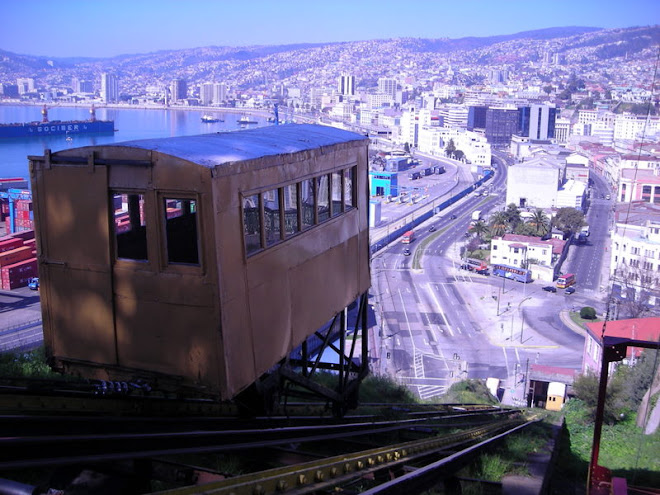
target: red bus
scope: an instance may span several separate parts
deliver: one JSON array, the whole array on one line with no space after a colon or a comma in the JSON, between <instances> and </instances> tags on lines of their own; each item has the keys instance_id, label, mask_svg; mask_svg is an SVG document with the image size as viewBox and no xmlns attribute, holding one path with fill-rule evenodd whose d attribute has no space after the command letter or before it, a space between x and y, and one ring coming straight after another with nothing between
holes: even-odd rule
<instances>
[{"instance_id":1,"label":"red bus","mask_svg":"<svg viewBox=\"0 0 660 495\"><path fill-rule=\"evenodd\" d=\"M570 273L561 276L558 278L556 284L557 288L566 288L576 283L576 279L575 274Z\"/></svg>"},{"instance_id":2,"label":"red bus","mask_svg":"<svg viewBox=\"0 0 660 495\"><path fill-rule=\"evenodd\" d=\"M414 239L414 231L412 230L405 232L402 237L402 243L407 244L411 243Z\"/></svg>"},{"instance_id":3,"label":"red bus","mask_svg":"<svg viewBox=\"0 0 660 495\"><path fill-rule=\"evenodd\" d=\"M487 265L484 261L475 259L468 258L467 257L466 262L470 270L478 273L483 272L488 270L488 266Z\"/></svg>"}]
</instances>

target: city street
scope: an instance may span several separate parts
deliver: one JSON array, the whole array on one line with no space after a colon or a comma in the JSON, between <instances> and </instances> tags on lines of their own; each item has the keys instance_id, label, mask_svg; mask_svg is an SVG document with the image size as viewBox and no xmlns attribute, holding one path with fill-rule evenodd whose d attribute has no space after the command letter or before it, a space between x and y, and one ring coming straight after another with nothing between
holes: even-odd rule
<instances>
[{"instance_id":1,"label":"city street","mask_svg":"<svg viewBox=\"0 0 660 495\"><path fill-rule=\"evenodd\" d=\"M501 164L498 173L490 185L492 195L485 198L471 194L415 229L415 241L408 246L396 241L373 257L372 264L372 292L375 301L374 310L379 327L381 359L377 366L378 372L395 376L400 382L416 388L422 398L430 398L442 394L455 381L465 378L499 378L505 391L504 400L515 404L522 400L524 387L520 382L526 375L526 369L533 364L579 369L582 361L583 337L565 325L560 318L560 313L575 310L585 305L601 306L597 293L589 284L597 285L602 273L599 266L585 284L585 291L570 295L543 291L540 281L524 284L498 277L480 275L460 269L460 248L464 245L471 212L478 208L483 212L502 207L506 168ZM563 271L572 270L581 273L582 257L585 246L572 246ZM603 251L601 244L607 234L596 229L592 235L593 245L586 247ZM403 253L406 247L412 252L408 257Z\"/></svg>"}]
</instances>

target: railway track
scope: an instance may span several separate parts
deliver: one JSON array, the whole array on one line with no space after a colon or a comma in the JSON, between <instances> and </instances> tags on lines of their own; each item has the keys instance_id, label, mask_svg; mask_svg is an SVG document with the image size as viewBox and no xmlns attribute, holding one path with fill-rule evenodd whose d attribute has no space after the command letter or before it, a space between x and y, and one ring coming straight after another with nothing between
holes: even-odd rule
<instances>
[{"instance_id":1,"label":"railway track","mask_svg":"<svg viewBox=\"0 0 660 495\"><path fill-rule=\"evenodd\" d=\"M450 459L432 471L448 477L496 439L529 423L521 418L520 411L481 406L364 404L360 409L368 413L337 419L332 417L325 404L296 403L286 404L286 413L265 417L242 418L236 414L235 406L208 401L95 397L80 393L38 395L33 392L4 389L0 396L0 478L21 479L21 473L45 469L51 473L61 471L92 471L111 478L129 479L132 492L122 488L121 493L147 493L155 487L171 487L161 493L190 493L247 494L324 492L358 483L377 491L378 482L404 479L408 472L423 470L442 459ZM237 461L248 474L237 474L230 469L218 469L219 459ZM196 485L214 479L211 484ZM99 493L95 488L87 493Z\"/></svg>"}]
</instances>

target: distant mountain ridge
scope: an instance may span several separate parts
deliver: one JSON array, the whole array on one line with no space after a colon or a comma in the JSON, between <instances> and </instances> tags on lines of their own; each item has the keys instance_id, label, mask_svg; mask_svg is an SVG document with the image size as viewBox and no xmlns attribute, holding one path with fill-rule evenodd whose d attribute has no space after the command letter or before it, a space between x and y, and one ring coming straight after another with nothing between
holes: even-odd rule
<instances>
[{"instance_id":1,"label":"distant mountain ridge","mask_svg":"<svg viewBox=\"0 0 660 495\"><path fill-rule=\"evenodd\" d=\"M409 72L412 66L418 71L437 71L437 67L499 67L512 71L540 61L545 53L558 53L567 65L597 64L620 58L628 61L637 58L648 59L660 40L660 26L652 26L615 29L571 26L542 29L505 35L451 39L402 38L328 43L303 43L284 45L264 45L233 47L213 46L176 50L164 50L150 53L121 55L110 58L54 58L29 56L0 50L0 82L13 82L18 77L30 77L53 84L69 85L72 77L98 81L102 72L113 71L124 83L131 81L130 86L139 87L138 82L164 83L178 77L194 84L210 81L226 81L236 88L266 88L269 82L286 80L289 85L298 79L326 85L340 72L350 71L357 76L359 83L384 75ZM468 84L476 82L478 76L463 75L457 83ZM592 71L600 68L590 67Z\"/></svg>"}]
</instances>

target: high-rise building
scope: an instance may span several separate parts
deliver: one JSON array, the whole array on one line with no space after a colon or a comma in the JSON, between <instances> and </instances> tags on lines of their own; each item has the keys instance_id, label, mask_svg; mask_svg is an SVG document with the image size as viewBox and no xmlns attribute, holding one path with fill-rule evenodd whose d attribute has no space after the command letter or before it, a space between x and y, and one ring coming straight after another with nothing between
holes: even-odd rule
<instances>
[{"instance_id":1,"label":"high-rise building","mask_svg":"<svg viewBox=\"0 0 660 495\"><path fill-rule=\"evenodd\" d=\"M519 128L518 133L522 136L528 137L532 140L547 140L555 137L555 123L557 112L555 105L548 105L532 104L531 106L519 108Z\"/></svg>"},{"instance_id":2,"label":"high-rise building","mask_svg":"<svg viewBox=\"0 0 660 495\"><path fill-rule=\"evenodd\" d=\"M228 90L226 83L215 83L213 86L213 104L220 104L227 100L227 96Z\"/></svg>"},{"instance_id":3,"label":"high-rise building","mask_svg":"<svg viewBox=\"0 0 660 495\"><path fill-rule=\"evenodd\" d=\"M118 82L116 76L112 74L108 73L101 73L101 98L104 102L109 103L114 103L119 101L119 95Z\"/></svg>"},{"instance_id":4,"label":"high-rise building","mask_svg":"<svg viewBox=\"0 0 660 495\"><path fill-rule=\"evenodd\" d=\"M340 95L345 96L355 96L355 80L354 76L346 74L342 74L339 79L338 86L338 91Z\"/></svg>"},{"instance_id":5,"label":"high-rise building","mask_svg":"<svg viewBox=\"0 0 660 495\"><path fill-rule=\"evenodd\" d=\"M495 85L502 84L506 83L508 79L508 71L504 70L499 70L491 70L489 74L489 81L491 85Z\"/></svg>"},{"instance_id":6,"label":"high-rise building","mask_svg":"<svg viewBox=\"0 0 660 495\"><path fill-rule=\"evenodd\" d=\"M18 78L17 81L18 90L19 94L31 93L35 91L34 79L30 78Z\"/></svg>"},{"instance_id":7,"label":"high-rise building","mask_svg":"<svg viewBox=\"0 0 660 495\"><path fill-rule=\"evenodd\" d=\"M397 84L396 79L390 78L378 78L378 93L386 94L392 96L390 97L395 98L397 89Z\"/></svg>"},{"instance_id":8,"label":"high-rise building","mask_svg":"<svg viewBox=\"0 0 660 495\"><path fill-rule=\"evenodd\" d=\"M502 146L509 145L511 141L511 136L519 132L519 110L514 107L490 107L486 112L486 118L485 135L489 143L496 146Z\"/></svg>"},{"instance_id":9,"label":"high-rise building","mask_svg":"<svg viewBox=\"0 0 660 495\"><path fill-rule=\"evenodd\" d=\"M200 85L199 100L201 105L208 105L212 104L213 100L213 91L214 83L204 83Z\"/></svg>"},{"instance_id":10,"label":"high-rise building","mask_svg":"<svg viewBox=\"0 0 660 495\"><path fill-rule=\"evenodd\" d=\"M74 77L72 80L72 85L74 93L94 93L94 86L93 81L84 80Z\"/></svg>"},{"instance_id":11,"label":"high-rise building","mask_svg":"<svg viewBox=\"0 0 660 495\"><path fill-rule=\"evenodd\" d=\"M188 89L186 80L180 79L174 79L171 83L170 87L171 101L175 102L183 100L187 97Z\"/></svg>"}]
</instances>

